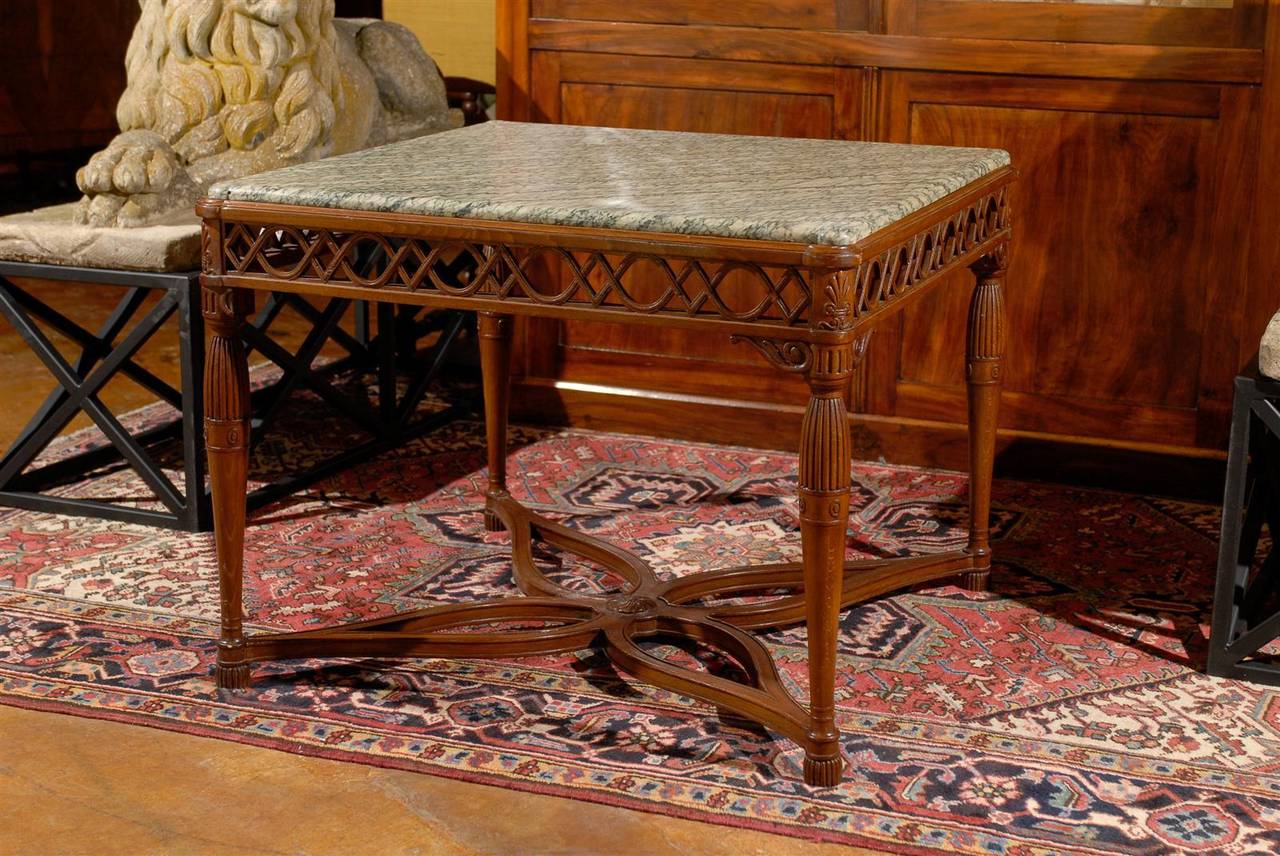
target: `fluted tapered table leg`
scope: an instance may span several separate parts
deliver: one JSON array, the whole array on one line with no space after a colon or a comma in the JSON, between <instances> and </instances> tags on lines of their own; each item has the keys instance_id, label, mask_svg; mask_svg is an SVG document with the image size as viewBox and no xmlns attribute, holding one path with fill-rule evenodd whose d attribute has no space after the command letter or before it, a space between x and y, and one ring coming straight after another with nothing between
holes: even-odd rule
<instances>
[{"instance_id":1,"label":"fluted tapered table leg","mask_svg":"<svg viewBox=\"0 0 1280 856\"><path fill-rule=\"evenodd\" d=\"M1007 248L1002 245L972 265L978 281L972 296L968 321L966 363L969 415L970 475L970 524L968 550L974 559L974 569L962 575L962 585L970 591L983 592L988 589L991 560L989 523L997 422L1000 397L1001 373L1006 338L1002 290L1007 268Z\"/></svg>"},{"instance_id":2,"label":"fluted tapered table leg","mask_svg":"<svg viewBox=\"0 0 1280 856\"><path fill-rule=\"evenodd\" d=\"M851 443L844 397L853 368L853 346L846 344L815 347L808 377L811 395L803 421L799 465L799 498L808 639L810 696L808 741L805 747L804 778L810 785L831 786L839 782L843 765L838 732L834 719L834 694L839 613L844 576L844 549L850 498Z\"/></svg>"},{"instance_id":3,"label":"fluted tapered table leg","mask_svg":"<svg viewBox=\"0 0 1280 856\"><path fill-rule=\"evenodd\" d=\"M211 485L219 582L221 623L215 682L222 689L241 689L250 686L250 668L242 621L243 561L249 440L249 388L247 356L238 331L253 306L253 292L232 289L206 288L202 291L202 312L211 335L206 354L204 386L204 427Z\"/></svg>"}]
</instances>

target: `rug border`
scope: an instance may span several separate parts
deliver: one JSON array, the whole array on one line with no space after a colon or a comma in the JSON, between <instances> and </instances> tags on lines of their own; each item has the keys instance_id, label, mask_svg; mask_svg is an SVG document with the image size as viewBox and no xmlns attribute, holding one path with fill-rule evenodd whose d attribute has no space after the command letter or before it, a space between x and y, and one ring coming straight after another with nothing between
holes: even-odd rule
<instances>
[{"instance_id":1,"label":"rug border","mask_svg":"<svg viewBox=\"0 0 1280 856\"><path fill-rule=\"evenodd\" d=\"M657 803L619 796L611 799L595 791L580 792L563 786L541 785L480 772L472 773L454 768L445 768L425 770L411 762L337 749L326 749L249 735L233 738L213 728L191 725L183 726L164 720L141 722L129 715L95 708L82 708L73 704L0 694L0 705L46 713L106 721L142 728L149 728L301 756L387 769L394 769L424 775L625 809L703 823L712 826L730 826L773 835L781 839L790 838L862 848L902 856L937 856L939 849L903 844L894 844L852 832L843 834L814 827L797 826L794 833L780 831L766 822L725 814L724 821L709 819L707 812L699 812L680 807L663 810ZM1103 853L1107 851L1084 850L1060 852ZM1016 840L1010 843L1037 845Z\"/></svg>"}]
</instances>

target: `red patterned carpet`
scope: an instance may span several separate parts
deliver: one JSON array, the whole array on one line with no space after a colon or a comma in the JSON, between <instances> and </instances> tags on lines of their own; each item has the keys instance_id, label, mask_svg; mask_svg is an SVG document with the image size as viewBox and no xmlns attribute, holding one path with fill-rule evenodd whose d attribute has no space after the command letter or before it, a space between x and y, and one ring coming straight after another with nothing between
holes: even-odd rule
<instances>
[{"instance_id":1,"label":"red patterned carpet","mask_svg":"<svg viewBox=\"0 0 1280 856\"><path fill-rule=\"evenodd\" d=\"M1213 507L1059 486L1001 482L995 492L998 562L991 595L970 595L948 585L899 594L845 612L838 693L849 771L839 789L810 789L798 781L799 751L745 721L722 719L704 705L631 682L596 653L496 662L302 661L259 667L249 694L217 697L210 680L217 603L210 537L14 511L0 513L0 703L129 722L375 765L383 765L791 835L914 853L1277 853L1280 849L1280 700L1274 690L1202 676L1218 514ZM258 515L248 535L248 613L255 628L303 628L512 591L504 536L484 533L480 513L483 451L480 428L468 422L410 445ZM568 524L633 546L665 572L797 557L793 458L775 453L591 433L519 431L511 482L515 495ZM945 549L963 542L963 476L858 463L849 554L900 554ZM787 681L804 691L803 630L768 636ZM105 473L92 488L129 493L127 473ZM608 586L592 568L568 566L580 586Z\"/></svg>"}]
</instances>

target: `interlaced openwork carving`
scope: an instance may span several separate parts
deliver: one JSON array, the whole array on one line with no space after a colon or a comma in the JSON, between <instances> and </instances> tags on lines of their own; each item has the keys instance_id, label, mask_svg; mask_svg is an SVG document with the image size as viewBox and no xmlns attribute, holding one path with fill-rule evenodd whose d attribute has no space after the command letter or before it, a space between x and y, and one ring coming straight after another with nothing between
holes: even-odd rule
<instances>
[{"instance_id":1,"label":"interlaced openwork carving","mask_svg":"<svg viewBox=\"0 0 1280 856\"><path fill-rule=\"evenodd\" d=\"M223 241L226 273L292 281L350 285L394 291L433 291L452 296L482 296L547 305L572 305L615 308L637 313L716 317L737 322L763 321L787 326L805 323L812 299L809 272L796 266L770 266L748 263L544 247L491 246L478 243L391 237L370 233L224 223ZM374 259L362 269L356 259ZM470 271L459 278L458 269Z\"/></svg>"},{"instance_id":2,"label":"interlaced openwork carving","mask_svg":"<svg viewBox=\"0 0 1280 856\"><path fill-rule=\"evenodd\" d=\"M1010 226L1009 190L1006 185L978 200L945 220L888 249L875 258L865 261L847 276L852 277L856 297L848 323L876 313L907 292L938 274L987 241L995 237Z\"/></svg>"},{"instance_id":3,"label":"interlaced openwork carving","mask_svg":"<svg viewBox=\"0 0 1280 856\"><path fill-rule=\"evenodd\" d=\"M908 291L951 266L1009 226L1007 189L986 194L956 213L847 270L825 270L795 265L766 265L751 262L535 246L493 245L470 241L394 237L370 232L222 222L222 265L226 275L330 285L344 284L393 292L433 292L452 297L474 296L542 305L606 308L638 314L717 318L732 321L836 331L851 329ZM788 350L777 363L789 369L804 363L800 351ZM214 259L205 258L206 271L215 270ZM215 242L206 240L206 253L213 251Z\"/></svg>"}]
</instances>

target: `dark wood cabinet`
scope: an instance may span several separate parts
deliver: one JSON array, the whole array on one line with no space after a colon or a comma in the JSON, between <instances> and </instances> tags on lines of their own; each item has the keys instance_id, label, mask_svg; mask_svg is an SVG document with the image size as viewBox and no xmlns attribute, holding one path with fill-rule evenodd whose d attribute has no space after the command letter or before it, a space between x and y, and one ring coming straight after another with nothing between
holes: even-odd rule
<instances>
[{"instance_id":1,"label":"dark wood cabinet","mask_svg":"<svg viewBox=\"0 0 1280 856\"><path fill-rule=\"evenodd\" d=\"M65 150L77 150L107 142L116 132L114 108L125 82L124 54L139 9L136 0L61 0L57 3L26 0L0 0L0 28L4 41L4 50L0 55L0 157L24 156L50 156Z\"/></svg>"},{"instance_id":2,"label":"dark wood cabinet","mask_svg":"<svg viewBox=\"0 0 1280 856\"><path fill-rule=\"evenodd\" d=\"M1257 88L1232 85L1058 79L895 71L882 75L879 127L885 139L900 142L1008 148L1022 174L1014 199L1019 240L1008 300L1011 341L1021 344L1019 358L1010 360L1002 425L1012 429L1185 446L1225 446L1225 409L1239 361L1239 345L1224 347L1241 318L1230 318L1243 278L1240 200L1246 198L1256 130ZM963 407L964 391L960 361L937 333L963 323L965 304L943 291L931 305L906 317L877 344L876 359L896 360L898 384L878 397L888 412L924 419L949 419Z\"/></svg>"},{"instance_id":3,"label":"dark wood cabinet","mask_svg":"<svg viewBox=\"0 0 1280 856\"><path fill-rule=\"evenodd\" d=\"M1280 27L1264 1L1184 7L968 0L773 0L769 2L618 2L614 0L503 0L499 3L500 111L507 118L580 124L1008 148L1022 175L1014 200L1019 241L1008 292L1011 349L1001 415L1003 445L1049 443L1075 451L1111 447L1214 458L1225 446L1231 379L1252 353L1266 319L1280 304L1280 277L1270 248L1280 242L1269 200L1280 198L1273 116L1280 112ZM790 404L801 398L743 346L670 332L544 322L525 342L521 363L524 416L548 416L593 425L788 448L798 416ZM924 307L882 323L872 340L867 369L848 390L853 427L862 454L932 464L957 465L963 453L964 384L956 334L963 329L963 289L941 289Z\"/></svg>"}]
</instances>

